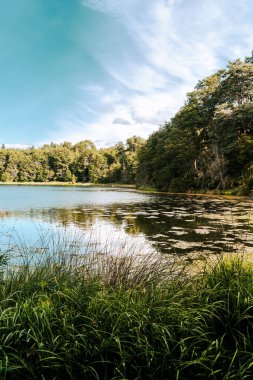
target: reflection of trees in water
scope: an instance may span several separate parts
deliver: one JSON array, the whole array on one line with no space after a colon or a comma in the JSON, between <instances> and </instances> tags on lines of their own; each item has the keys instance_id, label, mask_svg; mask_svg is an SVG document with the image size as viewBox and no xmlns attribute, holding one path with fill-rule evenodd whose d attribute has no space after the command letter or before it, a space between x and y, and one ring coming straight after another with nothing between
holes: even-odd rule
<instances>
[{"instance_id":1,"label":"reflection of trees in water","mask_svg":"<svg viewBox=\"0 0 253 380\"><path fill-rule=\"evenodd\" d=\"M91 207L80 206L70 209L65 208L45 210L30 210L29 217L41 218L52 223L57 222L64 226L74 225L87 231L93 228L99 222L109 223L124 229L127 234L138 238L138 235L143 235L159 251L165 253L185 253L195 251L212 252L229 251L241 245L248 247L253 245L251 238L253 230L252 225L248 222L251 211L251 202L241 204L236 201L198 197L184 197L175 195L169 197L157 196L157 202L128 204L112 204L107 206Z\"/></svg>"},{"instance_id":2,"label":"reflection of trees in water","mask_svg":"<svg viewBox=\"0 0 253 380\"><path fill-rule=\"evenodd\" d=\"M80 228L83 228L88 229L92 227L95 222L97 218L97 214L92 210L88 210L76 208L77 209L66 209L62 208L64 209L54 209L50 211L50 221L54 222L56 221L67 227L68 225L72 224L76 225Z\"/></svg>"},{"instance_id":3,"label":"reflection of trees in water","mask_svg":"<svg viewBox=\"0 0 253 380\"><path fill-rule=\"evenodd\" d=\"M242 216L250 212L251 204L242 207L230 201L218 200L210 199L182 197L175 196L167 198L159 197L158 202L134 204L116 204L101 208L91 208L77 207L74 209L56 209L50 210L50 217L53 223L56 220L66 226L72 223L77 225L81 228L87 229L92 228L96 221L105 220L118 226L124 226L124 229L127 234L136 236L143 234L150 243L159 251L165 253L171 252L180 253L185 253L198 250L212 252L229 251L240 244L246 242L242 239L246 232L252 232L252 227L247 224L247 217L242 226Z\"/></svg>"}]
</instances>

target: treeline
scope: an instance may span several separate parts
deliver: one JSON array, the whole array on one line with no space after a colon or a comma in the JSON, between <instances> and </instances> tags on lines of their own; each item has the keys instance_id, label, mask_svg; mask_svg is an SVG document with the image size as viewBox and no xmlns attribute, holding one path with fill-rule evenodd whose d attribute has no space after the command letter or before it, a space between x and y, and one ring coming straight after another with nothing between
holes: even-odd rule
<instances>
[{"instance_id":1,"label":"treeline","mask_svg":"<svg viewBox=\"0 0 253 380\"><path fill-rule=\"evenodd\" d=\"M125 144L119 143L109 148L97 149L92 141L86 140L73 145L67 141L58 145L53 143L41 147L21 150L17 149L7 149L3 146L0 150L0 181L7 182L24 182L28 181L43 182L50 181L107 183L112 182L135 183L140 187L150 187L164 191L181 191L203 189L224 189L239 188L239 192L246 193L250 191L253 186L253 55L244 59L229 62L225 69L220 70L214 74L198 82L194 90L187 94L186 102L173 118L150 136L147 141L135 136L129 138Z\"/></svg>"},{"instance_id":2,"label":"treeline","mask_svg":"<svg viewBox=\"0 0 253 380\"><path fill-rule=\"evenodd\" d=\"M97 149L93 142L86 140L73 145L69 142L65 142L61 144L56 144L44 145L40 148L18 149L7 148L3 145L0 151L0 181L5 182L47 182L51 181L72 182L99 182L106 183L111 182L134 183L135 179L136 169L138 164L137 155L144 142L140 137L134 136L127 140L126 144L119 143L109 148Z\"/></svg>"},{"instance_id":3,"label":"treeline","mask_svg":"<svg viewBox=\"0 0 253 380\"><path fill-rule=\"evenodd\" d=\"M187 99L184 105L174 117L149 137L139 156L139 167L137 175L137 184L144 186L151 186L160 190L183 191L190 189L226 189L238 187L245 193L251 189L253 184L253 55L243 60L237 60L233 62L229 62L226 68L198 82L194 90L187 94Z\"/></svg>"}]
</instances>

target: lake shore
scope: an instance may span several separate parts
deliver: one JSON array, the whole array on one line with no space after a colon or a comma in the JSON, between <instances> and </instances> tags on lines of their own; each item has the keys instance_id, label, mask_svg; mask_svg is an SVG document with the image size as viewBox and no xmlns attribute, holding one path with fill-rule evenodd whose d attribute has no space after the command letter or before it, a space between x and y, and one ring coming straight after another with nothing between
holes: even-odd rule
<instances>
[{"instance_id":1,"label":"lake shore","mask_svg":"<svg viewBox=\"0 0 253 380\"><path fill-rule=\"evenodd\" d=\"M197 196L211 198L234 199L251 199L253 198L253 194L252 193L247 195L238 195L222 193L214 191L198 192L189 191L185 192L179 192L159 191L154 189L136 188L136 191L141 193L163 195L179 195L184 196L199 197Z\"/></svg>"},{"instance_id":2,"label":"lake shore","mask_svg":"<svg viewBox=\"0 0 253 380\"><path fill-rule=\"evenodd\" d=\"M136 186L131 184L110 183L106 184L96 183L92 183L86 182L88 183L78 182L74 183L70 182L65 182L54 181L50 182L0 182L0 186L5 186L9 185L14 186L60 186L67 187L65 186L76 187L106 187L117 187L131 189L136 189Z\"/></svg>"},{"instance_id":3,"label":"lake shore","mask_svg":"<svg viewBox=\"0 0 253 380\"><path fill-rule=\"evenodd\" d=\"M252 321L253 299L252 267L250 249L252 242L244 249L240 245L240 252L247 251L247 256L231 255L231 238L237 246L251 233L249 220L244 228L235 229L235 222L241 224L246 212L250 214L251 202L216 199L201 198L198 194L192 194L195 198L168 193L143 194L143 191L114 184L110 186L90 184L76 185L49 183L44 187L21 186L17 183L11 183L17 186L2 186L0 199L4 206L14 212L14 217L6 230L8 242L13 221L16 228L19 215L26 224L21 226L22 239L17 241L23 262L14 262L5 254L0 255L1 307L0 325L2 330L0 359L2 364L1 374L8 374L5 378L92 379L186 379L238 379L239 372L242 379L250 378L252 371L252 351L253 325ZM89 226L102 228L105 237L98 243L99 234L94 235L95 240L83 240L87 247L94 247L93 251L86 250L80 244L79 235L73 235L73 228L76 224L83 237ZM43 227L45 234L28 246L31 236L35 236L34 229L25 229L30 215L32 224L41 217L50 223ZM63 241L52 229L54 222L59 229L59 222L63 225ZM146 251L145 241L164 252ZM147 240L134 240L136 232ZM221 254L214 255L219 241ZM128 227L124 239L122 226ZM68 224L71 232L65 241ZM193 247L198 256L190 254ZM20 204L24 209L15 213ZM129 242L125 238L128 234L132 236ZM50 243L50 233L54 240ZM9 223L7 217L3 224Z\"/></svg>"},{"instance_id":4,"label":"lake shore","mask_svg":"<svg viewBox=\"0 0 253 380\"><path fill-rule=\"evenodd\" d=\"M194 197L199 196L214 198L241 199L245 199L252 198L253 194L251 193L247 195L240 195L228 194L225 192L214 190L208 190L199 192L195 192L190 190L185 192L178 192L162 191L156 190L152 188L139 188L133 184L111 183L98 183L86 182L88 183L78 182L74 183L70 182L65 182L53 181L51 182L0 182L0 186L43 186L76 187L106 187L115 188L130 189L140 193L159 195L185 195Z\"/></svg>"}]
</instances>

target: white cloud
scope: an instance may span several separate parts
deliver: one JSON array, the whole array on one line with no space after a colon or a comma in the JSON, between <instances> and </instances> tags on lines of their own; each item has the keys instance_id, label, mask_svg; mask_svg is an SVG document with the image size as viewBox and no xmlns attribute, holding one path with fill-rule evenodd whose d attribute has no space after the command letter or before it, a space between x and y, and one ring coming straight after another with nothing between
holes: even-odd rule
<instances>
[{"instance_id":1,"label":"white cloud","mask_svg":"<svg viewBox=\"0 0 253 380\"><path fill-rule=\"evenodd\" d=\"M82 122L80 124L69 121L64 121L60 128L59 132L54 133L54 141L59 143L63 141L71 141L74 143L83 140L88 139L93 141L99 147L111 145L119 141L125 141L129 137L135 135L139 135L147 138L150 132L154 128L153 124L143 123L138 125L134 122L129 121L128 125L115 124L112 115L103 115L103 117L99 118L94 122L89 124L89 126Z\"/></svg>"},{"instance_id":2,"label":"white cloud","mask_svg":"<svg viewBox=\"0 0 253 380\"><path fill-rule=\"evenodd\" d=\"M148 92L165 88L168 84L168 79L163 74L158 72L154 69L144 64L137 64L129 63L124 65L124 70L117 68L107 67L107 70L110 75L128 89L131 90L148 93Z\"/></svg>"},{"instance_id":3,"label":"white cloud","mask_svg":"<svg viewBox=\"0 0 253 380\"><path fill-rule=\"evenodd\" d=\"M61 141L65 140L76 141L87 138L105 145L125 139L134 134L146 137L162 123L171 118L183 103L187 92L191 90L199 79L211 74L225 65L227 60L250 54L252 42L253 28L250 18L246 23L250 0L243 0L242 4L234 1L224 0L208 0L204 2L200 0L187 1L175 0L130 0L122 2L122 0L82 0L82 4L103 13L112 18L128 36L130 42L129 46L119 46L123 50L117 51L111 46L109 38L103 42L108 45L105 49L93 51L94 58L101 66L107 75L110 83L108 87L104 84L96 85L83 85L82 90L82 98L79 102L79 109L75 111L76 117L69 115L60 120L57 138ZM89 122L86 115L90 116Z\"/></svg>"}]
</instances>

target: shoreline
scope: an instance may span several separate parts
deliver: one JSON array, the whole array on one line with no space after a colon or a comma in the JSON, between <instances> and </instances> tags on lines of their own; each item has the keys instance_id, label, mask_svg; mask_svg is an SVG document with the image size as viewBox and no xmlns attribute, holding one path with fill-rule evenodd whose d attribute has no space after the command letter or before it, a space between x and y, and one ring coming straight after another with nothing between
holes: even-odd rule
<instances>
[{"instance_id":1,"label":"shoreline","mask_svg":"<svg viewBox=\"0 0 253 380\"><path fill-rule=\"evenodd\" d=\"M136 189L136 185L127 184L107 183L109 184L93 183L83 183L78 182L74 183L68 182L61 182L53 181L51 182L0 182L0 186L48 186L52 186L73 187L118 187L123 188Z\"/></svg>"},{"instance_id":2,"label":"shoreline","mask_svg":"<svg viewBox=\"0 0 253 380\"><path fill-rule=\"evenodd\" d=\"M108 184L104 183L93 183L89 182L85 183L79 182L74 183L68 182L61 182L54 181L50 182L0 182L0 186L43 186L48 187L46 186L73 187L101 187L120 188L124 189L133 190L139 193L152 194L157 195L178 195L195 197L197 196L213 198L241 199L253 199L253 194L245 195L232 195L223 193L216 193L214 189L214 191L207 190L206 192L191 192L193 191L185 192L177 192L161 191L153 189L138 188L133 184L109 183Z\"/></svg>"},{"instance_id":3,"label":"shoreline","mask_svg":"<svg viewBox=\"0 0 253 380\"><path fill-rule=\"evenodd\" d=\"M198 196L202 197L217 198L237 199L251 199L253 198L252 195L237 195L223 194L219 194L212 192L201 193L195 192L164 192L153 190L147 190L143 189L143 190L136 188L136 191L139 192L148 194L167 195L178 195L195 197Z\"/></svg>"}]
</instances>

